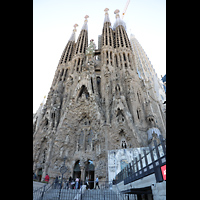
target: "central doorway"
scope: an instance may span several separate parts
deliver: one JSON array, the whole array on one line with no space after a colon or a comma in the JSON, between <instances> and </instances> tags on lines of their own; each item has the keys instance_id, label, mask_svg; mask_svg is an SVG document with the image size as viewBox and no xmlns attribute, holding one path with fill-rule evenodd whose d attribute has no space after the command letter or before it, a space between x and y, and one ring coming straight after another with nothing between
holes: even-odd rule
<instances>
[{"instance_id":1,"label":"central doorway","mask_svg":"<svg viewBox=\"0 0 200 200\"><path fill-rule=\"evenodd\" d=\"M78 160L75 164L73 172L73 178L75 182L76 178L80 178L78 179L81 180L81 172L80 165L80 161Z\"/></svg>"},{"instance_id":2,"label":"central doorway","mask_svg":"<svg viewBox=\"0 0 200 200\"><path fill-rule=\"evenodd\" d=\"M88 177L89 183L90 190L91 189L95 188L94 187L94 174L95 168L93 164L93 161L89 160L86 167L85 172L86 176L84 177Z\"/></svg>"}]
</instances>

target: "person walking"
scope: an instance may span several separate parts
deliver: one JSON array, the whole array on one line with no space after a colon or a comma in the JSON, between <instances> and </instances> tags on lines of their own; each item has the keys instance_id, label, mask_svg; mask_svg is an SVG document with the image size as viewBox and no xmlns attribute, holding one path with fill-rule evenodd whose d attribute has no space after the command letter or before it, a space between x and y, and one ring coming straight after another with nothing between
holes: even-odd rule
<instances>
[{"instance_id":1,"label":"person walking","mask_svg":"<svg viewBox=\"0 0 200 200\"><path fill-rule=\"evenodd\" d=\"M58 176L56 176L55 181L54 189L57 189L58 183Z\"/></svg>"},{"instance_id":2,"label":"person walking","mask_svg":"<svg viewBox=\"0 0 200 200\"><path fill-rule=\"evenodd\" d=\"M75 187L75 189L78 189L79 182L79 178L77 177L75 181L76 182Z\"/></svg>"},{"instance_id":3,"label":"person walking","mask_svg":"<svg viewBox=\"0 0 200 200\"><path fill-rule=\"evenodd\" d=\"M89 180L87 176L86 179L86 188L90 190L89 184L88 180Z\"/></svg>"},{"instance_id":4,"label":"person walking","mask_svg":"<svg viewBox=\"0 0 200 200\"><path fill-rule=\"evenodd\" d=\"M71 190L71 186L72 178L70 175L69 180L69 187Z\"/></svg>"},{"instance_id":5,"label":"person walking","mask_svg":"<svg viewBox=\"0 0 200 200\"><path fill-rule=\"evenodd\" d=\"M96 183L95 188L95 190L97 185L100 190L100 188L98 184L99 183L98 176L97 177L95 183Z\"/></svg>"},{"instance_id":6,"label":"person walking","mask_svg":"<svg viewBox=\"0 0 200 200\"><path fill-rule=\"evenodd\" d=\"M49 181L49 175L47 173L45 177L45 181L48 185Z\"/></svg>"}]
</instances>

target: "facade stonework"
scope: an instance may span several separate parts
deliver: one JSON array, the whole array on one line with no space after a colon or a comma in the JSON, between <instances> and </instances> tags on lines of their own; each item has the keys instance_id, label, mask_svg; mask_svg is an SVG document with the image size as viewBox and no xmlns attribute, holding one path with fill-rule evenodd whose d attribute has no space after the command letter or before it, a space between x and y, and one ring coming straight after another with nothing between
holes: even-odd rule
<instances>
[{"instance_id":1,"label":"facade stonework","mask_svg":"<svg viewBox=\"0 0 200 200\"><path fill-rule=\"evenodd\" d=\"M131 44L127 34L125 24L120 18L118 9L116 12L116 21L112 28L108 13L108 9L105 9L105 13L104 24L102 28L102 34L99 38L99 46L97 50L93 40L88 44L88 31L87 18L90 16L85 16L85 20L80 33L75 43L75 37L77 24L75 24L73 32L61 56L46 102L33 117L34 118L33 131L33 170L37 175L41 174L42 181L48 172L51 180L60 175L60 168L63 163L63 158L66 157L67 172L63 175L68 178L78 176L84 181L87 174L93 181L98 174L99 180L108 180L108 151L113 149L132 148L147 147L152 140L152 134L156 135L152 130L156 130L166 138L165 123L165 115L162 110L162 105L155 94L154 85L150 81L139 78L137 71L138 60L137 55L133 52ZM92 162L93 168L93 175L89 174L88 167Z\"/></svg>"}]
</instances>

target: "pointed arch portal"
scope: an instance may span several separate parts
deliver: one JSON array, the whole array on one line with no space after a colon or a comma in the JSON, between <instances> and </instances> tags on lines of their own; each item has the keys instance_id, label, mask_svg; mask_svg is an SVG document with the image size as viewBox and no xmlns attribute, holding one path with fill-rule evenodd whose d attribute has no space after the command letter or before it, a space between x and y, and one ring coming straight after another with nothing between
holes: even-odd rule
<instances>
[{"instance_id":1,"label":"pointed arch portal","mask_svg":"<svg viewBox=\"0 0 200 200\"><path fill-rule=\"evenodd\" d=\"M80 164L80 160L79 160L75 163L73 173L73 177L74 181L77 177L80 179L81 179L81 171Z\"/></svg>"},{"instance_id":2,"label":"pointed arch portal","mask_svg":"<svg viewBox=\"0 0 200 200\"><path fill-rule=\"evenodd\" d=\"M93 161L90 160L89 159L85 169L85 174L86 176L84 177L88 177L89 183L90 190L91 189L95 188L94 187L94 174L95 168L93 164Z\"/></svg>"}]
</instances>

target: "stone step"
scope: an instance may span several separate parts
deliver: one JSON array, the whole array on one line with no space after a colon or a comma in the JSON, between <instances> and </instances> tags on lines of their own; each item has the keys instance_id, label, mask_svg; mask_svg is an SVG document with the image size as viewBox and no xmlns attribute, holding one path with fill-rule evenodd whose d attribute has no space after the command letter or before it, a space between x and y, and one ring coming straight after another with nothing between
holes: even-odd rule
<instances>
[{"instance_id":1,"label":"stone step","mask_svg":"<svg viewBox=\"0 0 200 200\"><path fill-rule=\"evenodd\" d=\"M73 200L75 196L79 193L79 190L73 189L74 190L68 189L61 189L61 192L60 191L60 189L52 189L48 191L47 191L44 196L43 199L44 200L58 200L59 196L59 192L60 192L60 200L67 200L65 199Z\"/></svg>"},{"instance_id":2,"label":"stone step","mask_svg":"<svg viewBox=\"0 0 200 200\"><path fill-rule=\"evenodd\" d=\"M109 189L94 189L90 190L87 190L83 191L82 196L82 200L117 200L119 199L117 194L111 190ZM76 196L77 199L77 195L77 194L81 193L79 189L61 189L60 198L60 200L74 200ZM58 200L59 198L59 194L60 190L58 189L50 189L50 190L46 192L43 198L43 200ZM79 200L80 198L80 197L78 198Z\"/></svg>"}]
</instances>

